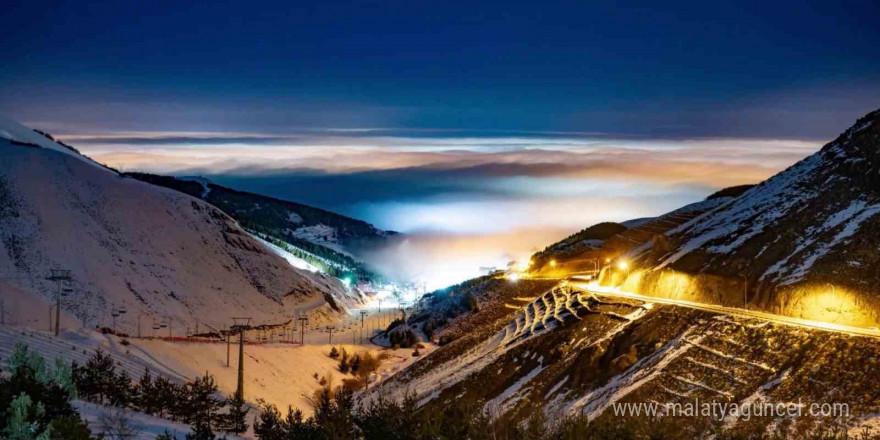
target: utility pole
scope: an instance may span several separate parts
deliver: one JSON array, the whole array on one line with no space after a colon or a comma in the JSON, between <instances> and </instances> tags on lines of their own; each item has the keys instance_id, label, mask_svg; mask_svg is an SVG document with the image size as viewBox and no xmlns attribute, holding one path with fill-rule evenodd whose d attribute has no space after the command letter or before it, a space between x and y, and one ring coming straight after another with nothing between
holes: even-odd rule
<instances>
[{"instance_id":1,"label":"utility pole","mask_svg":"<svg viewBox=\"0 0 880 440\"><path fill-rule=\"evenodd\" d=\"M332 344L332 338L333 330L335 330L335 326L327 326L326 329L328 330L329 334L329 340L328 342L331 346Z\"/></svg>"},{"instance_id":2,"label":"utility pole","mask_svg":"<svg viewBox=\"0 0 880 440\"><path fill-rule=\"evenodd\" d=\"M58 287L56 296L55 325L55 336L58 337L60 332L60 322L61 300L61 296L64 282L72 280L71 279L69 270L55 270L53 269L47 279L56 282ZM50 324L51 326L51 319Z\"/></svg>"},{"instance_id":3,"label":"utility pole","mask_svg":"<svg viewBox=\"0 0 880 440\"><path fill-rule=\"evenodd\" d=\"M111 311L111 315L113 319L113 328L112 330L114 335L118 334L117 333L116 326L117 328L117 317L119 316L118 312L114 309Z\"/></svg>"},{"instance_id":4,"label":"utility pole","mask_svg":"<svg viewBox=\"0 0 880 440\"><path fill-rule=\"evenodd\" d=\"M231 331L231 327L229 331L227 331L226 338L227 348L226 367L229 368L230 366L230 356L231 346L230 341Z\"/></svg>"},{"instance_id":5,"label":"utility pole","mask_svg":"<svg viewBox=\"0 0 880 440\"><path fill-rule=\"evenodd\" d=\"M233 318L235 324L233 328L237 329L239 333L239 357L238 378L237 389L235 395L239 401L244 401L244 341L245 331L249 329L251 318Z\"/></svg>"},{"instance_id":6,"label":"utility pole","mask_svg":"<svg viewBox=\"0 0 880 440\"><path fill-rule=\"evenodd\" d=\"M360 311L361 319L361 325L360 334L361 344L363 344L363 338L364 322L364 318L367 313L367 311L363 310Z\"/></svg>"},{"instance_id":7,"label":"utility pole","mask_svg":"<svg viewBox=\"0 0 880 440\"><path fill-rule=\"evenodd\" d=\"M748 280L747 276L741 273L737 273L736 275L743 279L744 286L743 289L743 308L745 309L747 308L748 300Z\"/></svg>"},{"instance_id":8,"label":"utility pole","mask_svg":"<svg viewBox=\"0 0 880 440\"><path fill-rule=\"evenodd\" d=\"M308 317L306 316L302 316L297 319L300 321L301 325L301 345L304 345L304 331L305 325L308 321Z\"/></svg>"}]
</instances>

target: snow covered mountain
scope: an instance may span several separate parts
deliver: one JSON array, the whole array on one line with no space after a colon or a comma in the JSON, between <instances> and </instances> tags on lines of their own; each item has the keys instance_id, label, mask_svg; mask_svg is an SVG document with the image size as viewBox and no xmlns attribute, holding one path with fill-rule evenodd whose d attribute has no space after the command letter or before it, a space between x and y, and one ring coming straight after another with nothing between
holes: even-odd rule
<instances>
[{"instance_id":1,"label":"snow covered mountain","mask_svg":"<svg viewBox=\"0 0 880 440\"><path fill-rule=\"evenodd\" d=\"M876 293L880 278L880 117L880 111L873 111L821 150L742 194L688 222L666 232L663 240L655 240L649 249L639 249L629 253L641 269L630 271L622 280L619 274L609 274L605 282L625 285L627 290L656 295L729 305L743 306L794 316L871 327L880 325L880 296ZM673 271L687 277L673 287L663 279Z\"/></svg>"},{"instance_id":2,"label":"snow covered mountain","mask_svg":"<svg viewBox=\"0 0 880 440\"><path fill-rule=\"evenodd\" d=\"M431 411L482 410L508 425L537 419L549 425L566 417L586 417L597 430L605 426L627 427L635 439L663 433L662 438L760 438L774 432L780 438L805 438L818 430L838 429L854 435L864 429L880 430L880 383L872 379L880 373L880 348L875 337L809 328L773 320L652 302L618 295L598 295L564 279L568 273L603 265L601 283L646 295L739 307L856 326L877 327L880 298L875 287L880 278L880 110L867 115L820 151L759 185L722 191L703 201L652 219L588 228L536 254L530 277L513 281L497 275L476 279L430 294L408 324L442 345L439 349L367 392L366 397L402 397L414 393L419 406ZM651 405L686 404L698 401L730 404L848 402L850 415L834 418L725 417L712 426L705 417L651 417L617 413L613 404Z\"/></svg>"},{"instance_id":3,"label":"snow covered mountain","mask_svg":"<svg viewBox=\"0 0 880 440\"><path fill-rule=\"evenodd\" d=\"M384 245L386 238L397 233L379 229L366 222L310 206L253 193L228 188L201 177L176 177L139 173L127 173L126 176L180 191L201 199L219 208L249 230L289 250L312 265L325 272L341 278L350 277L365 280L379 280L380 276L358 258L360 251Z\"/></svg>"},{"instance_id":4,"label":"snow covered mountain","mask_svg":"<svg viewBox=\"0 0 880 440\"><path fill-rule=\"evenodd\" d=\"M68 319L61 323L111 326L115 310L126 309L116 320L120 331L135 333L139 323L148 328L155 321L177 328L176 335L182 335L184 326L205 325L224 329L234 316L250 316L258 323L281 322L298 310L311 310L319 314L337 314L338 302L348 299L346 288L335 278L297 269L244 231L233 219L209 204L185 194L125 177L84 157L73 150L12 121L0 120L0 239L4 245L0 258L0 292L5 304L17 306L17 316L6 313L5 320L37 320L46 325L47 310L60 286L47 279L51 270L70 270L70 279L61 306Z\"/></svg>"}]
</instances>

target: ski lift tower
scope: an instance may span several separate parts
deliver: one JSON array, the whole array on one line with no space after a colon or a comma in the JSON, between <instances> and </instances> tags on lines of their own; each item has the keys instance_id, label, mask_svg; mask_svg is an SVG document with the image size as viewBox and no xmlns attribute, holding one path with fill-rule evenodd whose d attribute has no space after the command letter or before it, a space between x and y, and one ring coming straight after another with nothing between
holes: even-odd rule
<instances>
[{"instance_id":1,"label":"ski lift tower","mask_svg":"<svg viewBox=\"0 0 880 440\"><path fill-rule=\"evenodd\" d=\"M304 345L304 330L305 326L309 319L307 315L303 315L298 318L301 324L301 345Z\"/></svg>"},{"instance_id":2,"label":"ski lift tower","mask_svg":"<svg viewBox=\"0 0 880 440\"><path fill-rule=\"evenodd\" d=\"M64 283L71 280L70 274L70 270L51 270L51 274L46 280L55 281L58 287L56 295L55 320L55 336L58 337L60 332L60 319L61 301L62 291L64 288Z\"/></svg>"},{"instance_id":3,"label":"ski lift tower","mask_svg":"<svg viewBox=\"0 0 880 440\"><path fill-rule=\"evenodd\" d=\"M240 401L244 401L244 373L243 369L244 363L244 339L245 331L251 328L250 324L251 318L247 317L238 317L233 318L234 324L232 328L233 330L237 330L239 334L239 358L238 377L237 388L235 396Z\"/></svg>"}]
</instances>

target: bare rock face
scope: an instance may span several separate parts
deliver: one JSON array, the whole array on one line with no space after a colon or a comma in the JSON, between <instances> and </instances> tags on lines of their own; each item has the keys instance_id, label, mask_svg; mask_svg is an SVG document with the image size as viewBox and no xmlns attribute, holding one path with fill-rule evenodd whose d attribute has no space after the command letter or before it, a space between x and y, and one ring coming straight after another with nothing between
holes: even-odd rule
<instances>
[{"instance_id":1,"label":"bare rock face","mask_svg":"<svg viewBox=\"0 0 880 440\"><path fill-rule=\"evenodd\" d=\"M51 269L70 269L72 279L62 309L89 326L111 324L113 311L123 308L128 312L118 317L120 330L135 333L139 318L147 327L155 320L177 320L176 326L202 324L225 328L234 316L251 316L258 322L278 322L288 319L299 304L310 304L313 310L326 298L344 294L345 289L338 280L295 269L240 228L235 221L211 205L187 195L130 178L126 178L13 123L2 120L0 147L0 235L4 250L0 254L0 270L9 283L51 303L58 287L46 279Z\"/></svg>"}]
</instances>

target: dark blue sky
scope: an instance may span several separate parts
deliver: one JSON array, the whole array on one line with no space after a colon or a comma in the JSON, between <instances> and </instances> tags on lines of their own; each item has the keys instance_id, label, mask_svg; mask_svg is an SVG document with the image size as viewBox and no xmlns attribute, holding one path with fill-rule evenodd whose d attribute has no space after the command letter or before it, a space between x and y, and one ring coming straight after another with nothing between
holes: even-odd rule
<instances>
[{"instance_id":1,"label":"dark blue sky","mask_svg":"<svg viewBox=\"0 0 880 440\"><path fill-rule=\"evenodd\" d=\"M239 2L115 1L15 1L4 5L0 73L0 112L24 122L38 123L61 132L136 130L284 133L310 127L425 129L580 131L671 137L717 136L828 139L856 117L880 105L880 5L875 1L825 2L784 1L675 3L653 2L622 7L612 2L447 2L391 1L360 3L318 1Z\"/></svg>"}]
</instances>

